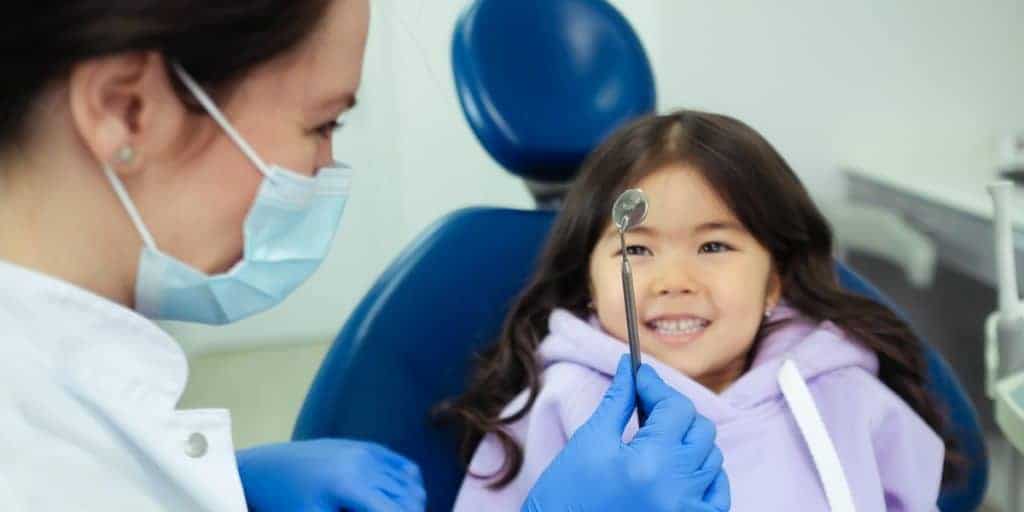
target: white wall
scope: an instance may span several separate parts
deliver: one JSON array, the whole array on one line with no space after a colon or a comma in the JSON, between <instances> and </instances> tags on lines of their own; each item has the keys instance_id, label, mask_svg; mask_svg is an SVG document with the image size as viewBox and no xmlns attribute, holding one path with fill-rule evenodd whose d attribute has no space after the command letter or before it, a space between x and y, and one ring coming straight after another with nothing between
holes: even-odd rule
<instances>
[{"instance_id":1,"label":"white wall","mask_svg":"<svg viewBox=\"0 0 1024 512\"><path fill-rule=\"evenodd\" d=\"M661 108L685 106L724 112L745 120L770 139L820 198L839 194L836 166L851 165L920 177L992 167L999 135L1024 128L1024 4L1019 0L956 1L866 0L852 2L801 0L774 3L752 0L703 1L669 0L660 2L660 52L655 56Z\"/></svg>"},{"instance_id":2,"label":"white wall","mask_svg":"<svg viewBox=\"0 0 1024 512\"><path fill-rule=\"evenodd\" d=\"M656 70L660 109L684 106L723 112L743 119L765 134L786 156L819 198L838 195L836 167L847 164L926 176L964 167L992 165L996 136L1024 126L1024 3L1019 0L959 1L891 1L828 2L795 0L776 5L761 1L613 0L640 33ZM359 108L338 140L337 155L357 166L355 189L331 256L316 276L283 305L261 316L225 328L167 325L190 351L283 343L316 343L329 341L375 278L418 232L448 211L471 204L530 207L530 198L518 181L500 171L477 144L459 109L451 76L449 49L451 30L467 0L376 0Z\"/></svg>"}]
</instances>

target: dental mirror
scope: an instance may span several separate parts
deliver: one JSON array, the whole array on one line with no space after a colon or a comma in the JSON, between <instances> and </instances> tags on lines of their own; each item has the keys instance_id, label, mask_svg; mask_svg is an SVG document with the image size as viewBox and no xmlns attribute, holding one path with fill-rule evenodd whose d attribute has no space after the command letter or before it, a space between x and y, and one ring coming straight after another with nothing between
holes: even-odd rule
<instances>
[{"instance_id":1,"label":"dental mirror","mask_svg":"<svg viewBox=\"0 0 1024 512\"><path fill-rule=\"evenodd\" d=\"M642 224L646 217L648 208L648 201L641 189L628 189L617 198L613 205L612 211L613 221L618 228L622 261L621 271L625 305L630 356L633 381L633 389L636 401L639 424L643 425L647 416L641 406L641 402L636 392L637 372L641 363L640 356L637 314L631 268L626 249L625 232Z\"/></svg>"},{"instance_id":2,"label":"dental mirror","mask_svg":"<svg viewBox=\"0 0 1024 512\"><path fill-rule=\"evenodd\" d=\"M614 202L612 215L614 223L622 233L630 229L643 223L647 215L648 203L645 194L639 189L629 189L622 193Z\"/></svg>"}]
</instances>

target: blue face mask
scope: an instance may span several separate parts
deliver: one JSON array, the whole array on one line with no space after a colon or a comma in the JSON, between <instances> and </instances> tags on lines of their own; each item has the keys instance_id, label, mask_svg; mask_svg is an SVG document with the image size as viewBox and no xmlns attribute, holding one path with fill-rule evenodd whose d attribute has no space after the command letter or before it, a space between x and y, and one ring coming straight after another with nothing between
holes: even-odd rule
<instances>
[{"instance_id":1,"label":"blue face mask","mask_svg":"<svg viewBox=\"0 0 1024 512\"><path fill-rule=\"evenodd\" d=\"M350 190L351 170L340 163L319 169L312 178L274 165L266 165L237 133L210 99L180 66L174 65L175 70L189 90L265 177L243 226L244 246L243 259L224 274L208 275L159 250L118 177L107 164L103 169L144 241L137 276L135 295L135 310L150 318L216 324L230 323L268 309L280 303L315 271L328 253Z\"/></svg>"}]
</instances>

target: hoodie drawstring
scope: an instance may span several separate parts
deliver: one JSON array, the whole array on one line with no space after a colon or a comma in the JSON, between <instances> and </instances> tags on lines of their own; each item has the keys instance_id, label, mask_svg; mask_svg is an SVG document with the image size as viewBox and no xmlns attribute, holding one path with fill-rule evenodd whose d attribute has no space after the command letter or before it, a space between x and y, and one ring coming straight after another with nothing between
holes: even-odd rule
<instances>
[{"instance_id":1,"label":"hoodie drawstring","mask_svg":"<svg viewBox=\"0 0 1024 512\"><path fill-rule=\"evenodd\" d=\"M778 381L781 390L792 412L798 427L809 450L822 483L830 509L834 512L856 512L851 492L834 445L806 384L793 361L788 359L783 364L778 375Z\"/></svg>"}]
</instances>

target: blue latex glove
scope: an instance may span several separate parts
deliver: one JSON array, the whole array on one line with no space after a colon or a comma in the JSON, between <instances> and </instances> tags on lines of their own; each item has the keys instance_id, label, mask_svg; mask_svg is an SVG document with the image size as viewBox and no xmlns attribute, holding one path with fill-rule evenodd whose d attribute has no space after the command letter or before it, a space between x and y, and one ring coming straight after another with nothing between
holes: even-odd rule
<instances>
[{"instance_id":1,"label":"blue latex glove","mask_svg":"<svg viewBox=\"0 0 1024 512\"><path fill-rule=\"evenodd\" d=\"M305 512L374 511L409 511L422 512L425 508L426 496L419 468L412 462L382 446L373 443L342 439L317 439L313 440L259 446L239 451L237 455L238 466L249 510L255 512L301 511Z\"/></svg>"},{"instance_id":2,"label":"blue latex glove","mask_svg":"<svg viewBox=\"0 0 1024 512\"><path fill-rule=\"evenodd\" d=\"M593 415L572 437L563 450L541 476L521 509L525 512L593 512L615 510L638 510L654 512L724 512L730 508L730 495L727 477L722 469L723 457L715 442L715 428L711 422L697 413L691 401L665 384L649 366L641 365L637 378L637 389L640 399L649 415L645 424L629 444L621 442L621 435L634 410L634 402L628 357L622 357L613 382Z\"/></svg>"}]
</instances>

